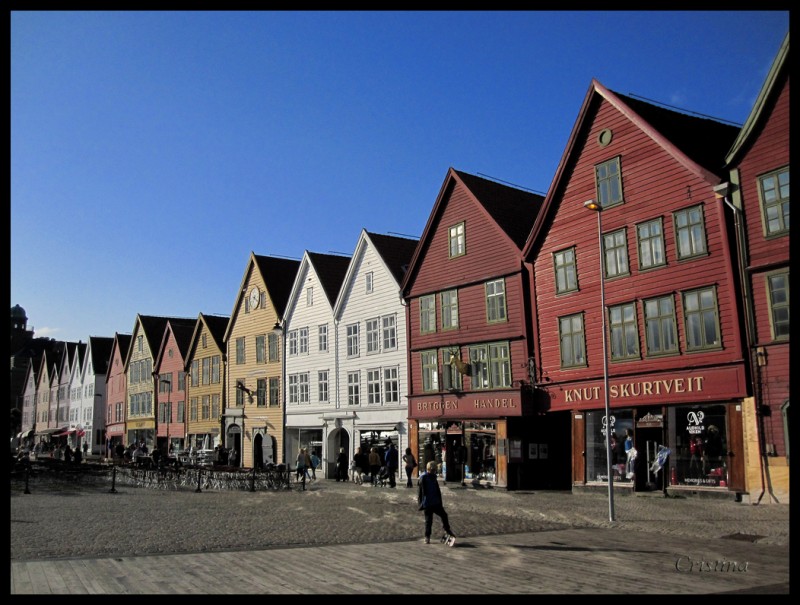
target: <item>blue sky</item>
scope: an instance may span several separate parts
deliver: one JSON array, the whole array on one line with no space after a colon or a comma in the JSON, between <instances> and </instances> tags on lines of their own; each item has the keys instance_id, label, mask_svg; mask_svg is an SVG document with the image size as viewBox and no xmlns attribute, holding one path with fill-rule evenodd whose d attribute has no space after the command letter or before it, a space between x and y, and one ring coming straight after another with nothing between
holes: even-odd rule
<instances>
[{"instance_id":1,"label":"blue sky","mask_svg":"<svg viewBox=\"0 0 800 605\"><path fill-rule=\"evenodd\" d=\"M420 237L449 167L545 193L550 184L592 77L610 89L741 124L746 118L789 26L789 11L409 12L11 12L11 263L10 304L24 307L36 335L71 341L131 332L137 314L194 317L202 313L230 315L250 253L301 258L305 250L352 254L361 229Z\"/></svg>"}]
</instances>

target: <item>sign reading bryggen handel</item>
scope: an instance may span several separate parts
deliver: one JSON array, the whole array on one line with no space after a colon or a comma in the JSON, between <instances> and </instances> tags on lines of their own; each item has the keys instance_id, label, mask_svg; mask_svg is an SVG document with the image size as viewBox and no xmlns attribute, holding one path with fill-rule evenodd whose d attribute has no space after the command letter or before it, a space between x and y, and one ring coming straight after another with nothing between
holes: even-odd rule
<instances>
[{"instance_id":1,"label":"sign reading bryggen handel","mask_svg":"<svg viewBox=\"0 0 800 605\"><path fill-rule=\"evenodd\" d=\"M419 419L424 418L489 418L522 415L520 395L518 391L494 392L466 395L458 397L449 393L435 394L411 399L410 417Z\"/></svg>"},{"instance_id":2,"label":"sign reading bryggen handel","mask_svg":"<svg viewBox=\"0 0 800 605\"><path fill-rule=\"evenodd\" d=\"M645 375L630 376L623 379L609 378L609 403L611 407L624 407L636 405L667 404L715 401L746 397L746 391L743 365L723 368L710 368ZM598 408L604 405L603 381L594 380L552 386L548 385L546 392L550 399L550 409Z\"/></svg>"}]
</instances>

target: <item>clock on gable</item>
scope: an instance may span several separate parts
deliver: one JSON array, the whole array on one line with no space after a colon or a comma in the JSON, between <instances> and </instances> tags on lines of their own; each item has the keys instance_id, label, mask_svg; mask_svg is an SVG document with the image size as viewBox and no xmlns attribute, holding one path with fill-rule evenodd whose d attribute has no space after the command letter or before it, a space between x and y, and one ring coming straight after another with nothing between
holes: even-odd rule
<instances>
[{"instance_id":1,"label":"clock on gable","mask_svg":"<svg viewBox=\"0 0 800 605\"><path fill-rule=\"evenodd\" d=\"M249 301L250 309L254 309L257 308L260 300L260 295L258 287L254 286L250 293L249 297Z\"/></svg>"}]
</instances>

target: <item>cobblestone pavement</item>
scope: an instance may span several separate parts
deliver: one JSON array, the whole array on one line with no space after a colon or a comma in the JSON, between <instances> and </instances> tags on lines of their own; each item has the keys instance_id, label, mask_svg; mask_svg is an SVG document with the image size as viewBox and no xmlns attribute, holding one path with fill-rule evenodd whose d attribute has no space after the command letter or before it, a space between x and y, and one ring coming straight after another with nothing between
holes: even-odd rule
<instances>
[{"instance_id":1,"label":"cobblestone pavement","mask_svg":"<svg viewBox=\"0 0 800 605\"><path fill-rule=\"evenodd\" d=\"M187 487L169 492L116 484L117 493L110 493L110 484L76 485L33 481L27 495L19 482L11 482L10 539L11 561L253 550L287 546L362 544L416 540L423 535L424 518L416 507L416 491L399 482L396 489L378 488L318 479L305 490L263 491L196 490ZM478 489L450 484L443 489L446 509L458 538L576 528L610 528L627 536L642 532L685 537L694 541L704 538L729 538L738 542L789 545L789 505L776 503L746 504L723 498L623 495L615 497L615 522L609 522L607 497L604 492L508 491L504 489Z\"/></svg>"}]
</instances>

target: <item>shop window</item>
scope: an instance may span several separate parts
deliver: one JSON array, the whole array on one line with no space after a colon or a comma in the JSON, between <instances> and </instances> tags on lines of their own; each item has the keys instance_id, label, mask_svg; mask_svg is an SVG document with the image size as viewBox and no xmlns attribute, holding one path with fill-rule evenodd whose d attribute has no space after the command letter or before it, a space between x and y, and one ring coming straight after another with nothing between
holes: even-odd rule
<instances>
[{"instance_id":1,"label":"shop window","mask_svg":"<svg viewBox=\"0 0 800 605\"><path fill-rule=\"evenodd\" d=\"M606 440L606 424L604 411L587 411L586 416L586 443L585 447L586 471L586 481L607 483L608 479ZM610 417L612 462L613 482L631 484L634 478L629 473L631 465L628 461L624 442L628 431L633 431L634 424L633 413L631 409L615 409Z\"/></svg>"},{"instance_id":2,"label":"shop window","mask_svg":"<svg viewBox=\"0 0 800 605\"><path fill-rule=\"evenodd\" d=\"M668 444L672 451L669 459L670 473L670 483L674 485L709 487L727 487L727 452L726 413L724 405L711 405L709 406L681 406L670 409L670 421L675 427L675 444Z\"/></svg>"}]
</instances>

